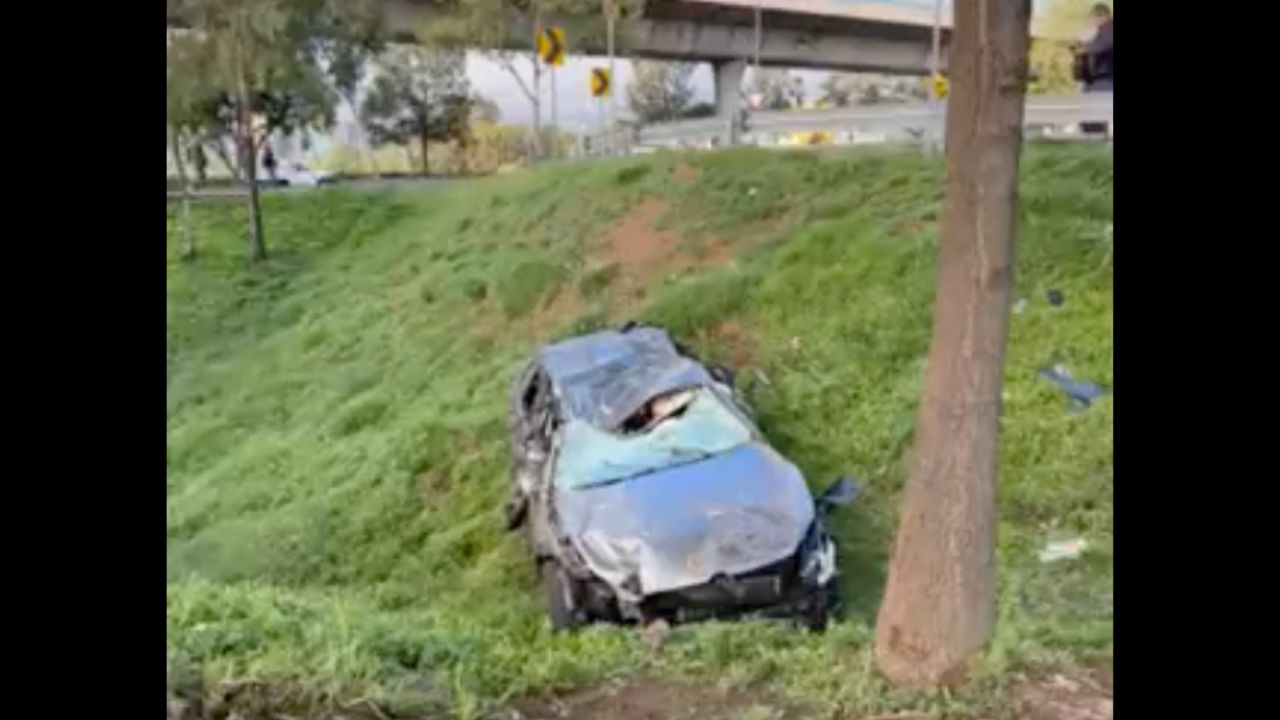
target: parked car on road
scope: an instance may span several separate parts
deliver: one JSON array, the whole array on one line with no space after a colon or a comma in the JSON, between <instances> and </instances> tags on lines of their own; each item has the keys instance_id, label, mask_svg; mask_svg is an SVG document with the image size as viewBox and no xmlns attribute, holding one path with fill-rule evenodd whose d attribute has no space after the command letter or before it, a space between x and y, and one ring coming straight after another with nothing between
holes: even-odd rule
<instances>
[{"instance_id":1,"label":"parked car on road","mask_svg":"<svg viewBox=\"0 0 1280 720\"><path fill-rule=\"evenodd\" d=\"M336 178L333 172L312 170L297 162L289 162L281 165L276 175L277 182L281 185L295 187L315 187L335 182Z\"/></svg>"},{"instance_id":2,"label":"parked car on road","mask_svg":"<svg viewBox=\"0 0 1280 720\"><path fill-rule=\"evenodd\" d=\"M543 585L552 626L561 630L594 621L647 623L659 619L676 622L746 614L800 618L814 630L824 629L835 602L835 546L823 522L826 510L852 500L857 491L850 480L840 479L815 501L800 471L766 442L728 368L705 365L658 327L632 325L563 340L542 348L519 376L509 406L514 474L508 528L525 528Z\"/></svg>"}]
</instances>

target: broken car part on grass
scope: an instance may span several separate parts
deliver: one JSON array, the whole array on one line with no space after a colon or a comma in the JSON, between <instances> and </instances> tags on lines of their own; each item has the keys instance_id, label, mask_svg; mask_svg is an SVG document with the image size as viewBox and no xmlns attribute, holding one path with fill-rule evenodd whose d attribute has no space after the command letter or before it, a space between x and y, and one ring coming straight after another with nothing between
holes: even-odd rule
<instances>
[{"instance_id":1,"label":"broken car part on grass","mask_svg":"<svg viewBox=\"0 0 1280 720\"><path fill-rule=\"evenodd\" d=\"M835 548L822 519L826 509L853 501L857 488L841 479L815 502L799 470L766 442L727 368L705 365L658 327L630 325L561 341L543 348L519 376L509 408L514 478L508 525L526 530L544 584L552 625L560 630L596 620L646 623L660 619L670 622L746 614L798 616L815 629L824 628L835 600Z\"/></svg>"},{"instance_id":2,"label":"broken car part on grass","mask_svg":"<svg viewBox=\"0 0 1280 720\"><path fill-rule=\"evenodd\" d=\"M1074 411L1080 411L1088 407L1097 399L1106 393L1106 388L1097 383L1072 378L1068 370L1062 364L1039 370L1039 375L1056 386L1066 394L1070 400L1070 409Z\"/></svg>"}]
</instances>

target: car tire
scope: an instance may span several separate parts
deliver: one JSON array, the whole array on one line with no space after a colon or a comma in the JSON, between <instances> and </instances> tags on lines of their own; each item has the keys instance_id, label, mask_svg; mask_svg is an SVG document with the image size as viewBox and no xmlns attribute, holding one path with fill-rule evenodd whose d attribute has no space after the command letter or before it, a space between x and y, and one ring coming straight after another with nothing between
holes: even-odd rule
<instances>
[{"instance_id":1,"label":"car tire","mask_svg":"<svg viewBox=\"0 0 1280 720\"><path fill-rule=\"evenodd\" d=\"M584 624L583 614L578 604L579 592L578 583L565 573L559 562L549 558L540 564L540 573L547 604L547 611L553 630L558 631L571 630Z\"/></svg>"}]
</instances>

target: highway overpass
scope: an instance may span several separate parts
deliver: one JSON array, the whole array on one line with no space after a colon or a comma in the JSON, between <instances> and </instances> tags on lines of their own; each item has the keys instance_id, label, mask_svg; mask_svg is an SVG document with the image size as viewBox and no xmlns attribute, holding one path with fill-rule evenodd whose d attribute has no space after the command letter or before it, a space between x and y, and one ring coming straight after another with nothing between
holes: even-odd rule
<instances>
[{"instance_id":1,"label":"highway overpass","mask_svg":"<svg viewBox=\"0 0 1280 720\"><path fill-rule=\"evenodd\" d=\"M717 115L730 127L730 138L734 137L746 64L758 60L759 65L924 76L930 72L935 9L932 0L647 0L641 15L618 23L616 53L622 57L710 63L715 75ZM384 0L386 28L400 40L424 40L431 37L433 21L445 20L448 10L429 0ZM607 51L602 17L550 17L544 18L544 24L563 26L571 54L601 55ZM534 31L527 18L514 12L508 20L513 32L501 43L508 49L530 49ZM950 38L950 2L946 2L941 19L939 67L945 70Z\"/></svg>"},{"instance_id":2,"label":"highway overpass","mask_svg":"<svg viewBox=\"0 0 1280 720\"><path fill-rule=\"evenodd\" d=\"M761 22L758 57L761 65L860 72L923 75L929 74L934 10L931 0L648 0L641 16L618 24L617 53L626 57L710 63L714 66L749 61L757 56L756 13L759 7ZM388 29L403 39L427 37L432 21L449 12L429 0L384 0ZM571 53L595 55L606 53L603 22L597 18L549 18L543 22L564 27ZM505 43L511 49L530 47L534 29L513 15L514 36ZM944 69L950 37L949 3L943 14L941 65Z\"/></svg>"}]
</instances>

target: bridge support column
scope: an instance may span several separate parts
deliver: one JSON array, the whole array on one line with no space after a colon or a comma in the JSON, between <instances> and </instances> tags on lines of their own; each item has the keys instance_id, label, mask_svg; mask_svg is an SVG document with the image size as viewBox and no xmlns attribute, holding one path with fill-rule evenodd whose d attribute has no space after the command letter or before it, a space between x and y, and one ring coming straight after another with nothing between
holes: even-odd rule
<instances>
[{"instance_id":1,"label":"bridge support column","mask_svg":"<svg viewBox=\"0 0 1280 720\"><path fill-rule=\"evenodd\" d=\"M715 79L717 116L727 124L725 137L727 144L734 145L738 143L741 130L741 120L742 100L741 85L746 66L743 59L713 63Z\"/></svg>"}]
</instances>

